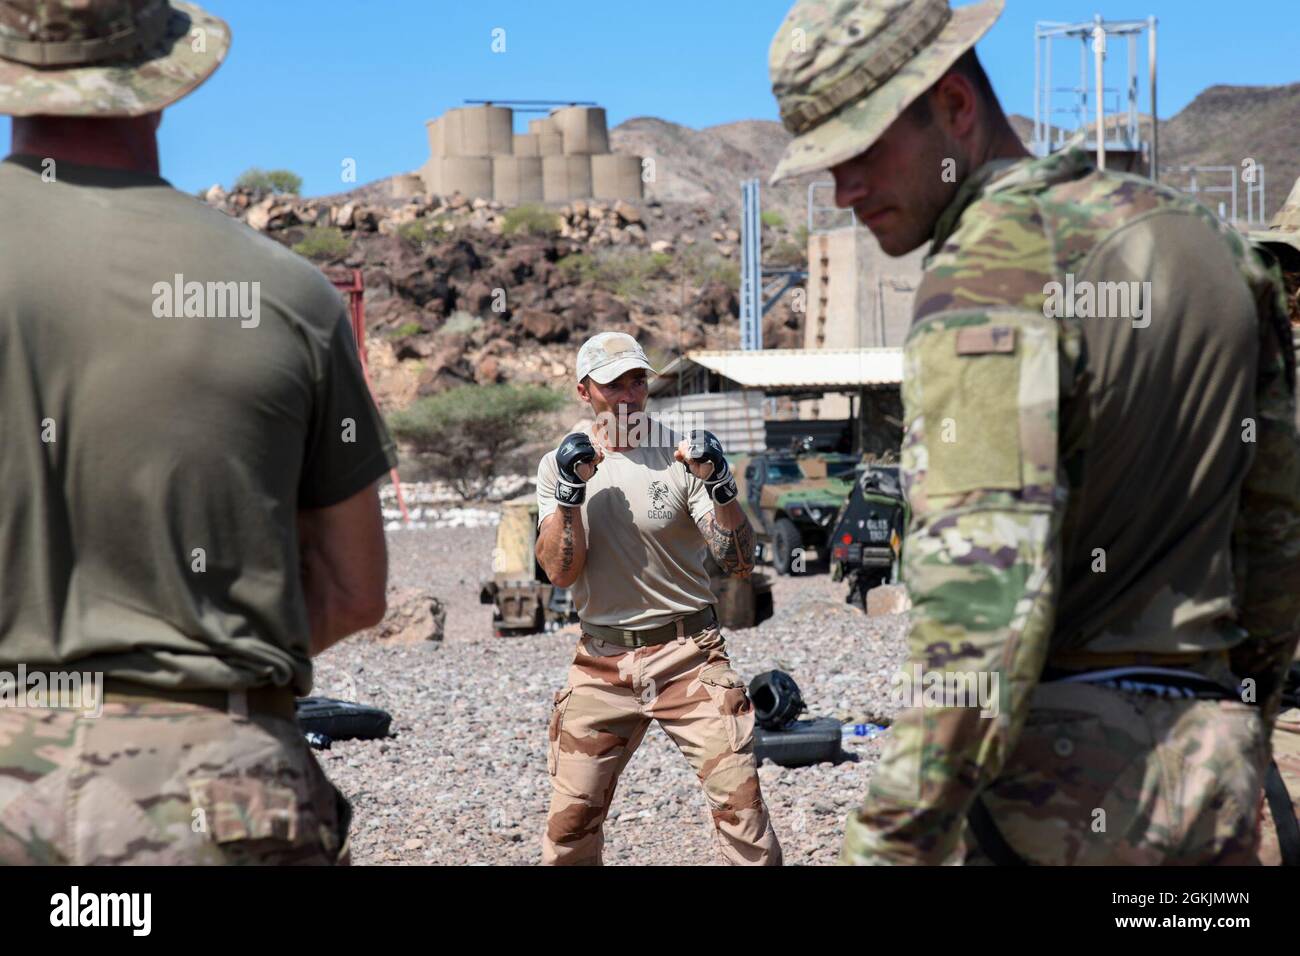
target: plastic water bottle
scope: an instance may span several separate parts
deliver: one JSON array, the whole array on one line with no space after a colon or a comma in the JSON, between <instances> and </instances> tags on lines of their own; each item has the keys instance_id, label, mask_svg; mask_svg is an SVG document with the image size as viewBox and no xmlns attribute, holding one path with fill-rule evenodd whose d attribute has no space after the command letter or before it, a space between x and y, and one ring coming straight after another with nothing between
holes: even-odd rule
<instances>
[{"instance_id":1,"label":"plastic water bottle","mask_svg":"<svg viewBox=\"0 0 1300 956\"><path fill-rule=\"evenodd\" d=\"M869 739L876 737L883 733L888 728L872 723L859 723L842 725L842 737L858 737Z\"/></svg>"}]
</instances>

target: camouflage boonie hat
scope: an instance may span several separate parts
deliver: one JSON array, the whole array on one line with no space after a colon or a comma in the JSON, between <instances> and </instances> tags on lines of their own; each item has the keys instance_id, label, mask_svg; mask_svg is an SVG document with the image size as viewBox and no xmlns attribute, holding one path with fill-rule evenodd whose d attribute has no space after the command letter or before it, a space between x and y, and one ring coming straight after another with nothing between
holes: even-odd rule
<instances>
[{"instance_id":1,"label":"camouflage boonie hat","mask_svg":"<svg viewBox=\"0 0 1300 956\"><path fill-rule=\"evenodd\" d=\"M1002 11L1004 0L989 0L952 10L946 0L802 0L791 9L772 41L769 63L773 92L779 104L783 124L794 135L770 180L773 185L786 178L829 168L866 151L891 124L991 27Z\"/></svg>"},{"instance_id":2,"label":"camouflage boonie hat","mask_svg":"<svg viewBox=\"0 0 1300 956\"><path fill-rule=\"evenodd\" d=\"M605 332L592 336L580 348L577 359L576 376L580 383L588 374L597 382L603 385L611 382L629 370L635 368L644 368L652 374L656 374L639 344L630 334L614 332Z\"/></svg>"},{"instance_id":3,"label":"camouflage boonie hat","mask_svg":"<svg viewBox=\"0 0 1300 956\"><path fill-rule=\"evenodd\" d=\"M1284 204L1271 222L1268 230L1251 232L1248 237L1254 242L1269 245L1284 245L1300 254L1300 178L1298 178Z\"/></svg>"},{"instance_id":4,"label":"camouflage boonie hat","mask_svg":"<svg viewBox=\"0 0 1300 956\"><path fill-rule=\"evenodd\" d=\"M226 22L187 2L161 0L0 0L0 114L19 116L44 115L114 117L140 116L162 109L195 89L214 72L229 50L230 32Z\"/></svg>"}]
</instances>

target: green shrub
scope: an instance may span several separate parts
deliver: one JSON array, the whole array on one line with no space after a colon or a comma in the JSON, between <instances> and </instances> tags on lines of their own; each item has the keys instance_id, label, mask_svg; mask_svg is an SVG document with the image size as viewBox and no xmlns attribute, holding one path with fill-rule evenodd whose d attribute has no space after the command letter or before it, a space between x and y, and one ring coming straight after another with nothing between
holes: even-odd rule
<instances>
[{"instance_id":1,"label":"green shrub","mask_svg":"<svg viewBox=\"0 0 1300 956\"><path fill-rule=\"evenodd\" d=\"M534 438L535 425L542 416L567 406L567 397L547 387L532 385L494 384L461 386L418 400L407 409L388 416L389 429L427 463L432 474L448 483L466 500L481 495L497 472L498 464Z\"/></svg>"},{"instance_id":2,"label":"green shrub","mask_svg":"<svg viewBox=\"0 0 1300 956\"><path fill-rule=\"evenodd\" d=\"M439 334L469 334L483 325L483 319L463 310L455 310L439 330Z\"/></svg>"},{"instance_id":3,"label":"green shrub","mask_svg":"<svg viewBox=\"0 0 1300 956\"><path fill-rule=\"evenodd\" d=\"M302 178L291 171L282 169L265 171L257 167L252 167L241 174L236 183L236 188L244 188L263 193L286 194L284 193L300 194L302 186Z\"/></svg>"},{"instance_id":4,"label":"green shrub","mask_svg":"<svg viewBox=\"0 0 1300 956\"><path fill-rule=\"evenodd\" d=\"M335 258L346 254L350 243L338 227L329 227L313 226L300 242L293 246L293 251L308 258Z\"/></svg>"},{"instance_id":5,"label":"green shrub","mask_svg":"<svg viewBox=\"0 0 1300 956\"><path fill-rule=\"evenodd\" d=\"M671 278L670 269L675 260L671 255L635 249L603 250L598 256L581 253L570 255L559 260L557 266L577 281L589 281L606 290L626 298L646 295L651 279Z\"/></svg>"},{"instance_id":6,"label":"green shrub","mask_svg":"<svg viewBox=\"0 0 1300 956\"><path fill-rule=\"evenodd\" d=\"M775 229L783 228L786 223L785 218L778 212L774 210L769 210L761 212L760 219L763 226Z\"/></svg>"},{"instance_id":7,"label":"green shrub","mask_svg":"<svg viewBox=\"0 0 1300 956\"><path fill-rule=\"evenodd\" d=\"M417 245L421 244L428 239L430 230L428 221L423 219L417 219L400 225L397 230L397 235L402 239Z\"/></svg>"},{"instance_id":8,"label":"green shrub","mask_svg":"<svg viewBox=\"0 0 1300 956\"><path fill-rule=\"evenodd\" d=\"M682 257L682 268L688 278L695 284L700 285L716 280L734 286L739 287L739 266L715 253L709 253L700 247L696 246L687 250Z\"/></svg>"},{"instance_id":9,"label":"green shrub","mask_svg":"<svg viewBox=\"0 0 1300 956\"><path fill-rule=\"evenodd\" d=\"M447 222L455 222L451 216L443 212L439 212L433 216L416 219L401 225L397 230L397 234L400 238L417 245L421 244L426 241L438 240L450 235L444 227Z\"/></svg>"},{"instance_id":10,"label":"green shrub","mask_svg":"<svg viewBox=\"0 0 1300 956\"><path fill-rule=\"evenodd\" d=\"M513 235L519 233L535 235L552 235L560 232L562 221L559 214L541 206L529 204L514 207L506 211L502 218L502 235Z\"/></svg>"},{"instance_id":11,"label":"green shrub","mask_svg":"<svg viewBox=\"0 0 1300 956\"><path fill-rule=\"evenodd\" d=\"M797 229L795 235L795 242L806 251L810 234L807 225L800 225Z\"/></svg>"},{"instance_id":12,"label":"green shrub","mask_svg":"<svg viewBox=\"0 0 1300 956\"><path fill-rule=\"evenodd\" d=\"M591 255L584 253L575 253L563 257L555 264L571 281L579 282L588 281L596 281L596 261Z\"/></svg>"},{"instance_id":13,"label":"green shrub","mask_svg":"<svg viewBox=\"0 0 1300 956\"><path fill-rule=\"evenodd\" d=\"M413 321L408 321L394 329L390 334L394 337L401 337L413 335L419 333L422 329L421 323Z\"/></svg>"},{"instance_id":14,"label":"green shrub","mask_svg":"<svg viewBox=\"0 0 1300 956\"><path fill-rule=\"evenodd\" d=\"M806 245L802 247L788 240L781 240L767 255L767 261L773 265L782 266L799 266L804 264L806 252Z\"/></svg>"}]
</instances>

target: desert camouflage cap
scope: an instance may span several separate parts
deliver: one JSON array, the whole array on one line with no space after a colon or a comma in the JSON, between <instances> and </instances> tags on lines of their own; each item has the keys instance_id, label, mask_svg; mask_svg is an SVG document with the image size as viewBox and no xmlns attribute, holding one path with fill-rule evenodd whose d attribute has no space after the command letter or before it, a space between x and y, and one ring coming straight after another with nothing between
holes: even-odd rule
<instances>
[{"instance_id":1,"label":"desert camouflage cap","mask_svg":"<svg viewBox=\"0 0 1300 956\"><path fill-rule=\"evenodd\" d=\"M1268 230L1252 232L1248 237L1256 243L1286 245L1300 254L1300 177L1295 183L1286 201L1271 222Z\"/></svg>"},{"instance_id":2,"label":"desert camouflage cap","mask_svg":"<svg viewBox=\"0 0 1300 956\"><path fill-rule=\"evenodd\" d=\"M229 49L230 33L227 23L187 2L162 0L0 0L0 114L126 117L143 115L166 107L199 86L221 63Z\"/></svg>"},{"instance_id":3,"label":"desert camouflage cap","mask_svg":"<svg viewBox=\"0 0 1300 956\"><path fill-rule=\"evenodd\" d=\"M772 41L769 62L772 84L784 125L794 136L771 178L771 182L831 167L867 150L898 116L990 28L1002 11L1004 0L989 0L952 10L946 0L800 0L790 11Z\"/></svg>"},{"instance_id":4,"label":"desert camouflage cap","mask_svg":"<svg viewBox=\"0 0 1300 956\"><path fill-rule=\"evenodd\" d=\"M633 368L644 368L654 375L654 371L641 347L630 334L614 332L604 332L591 337L583 344L578 353L576 375L579 382L589 374L599 384L607 384Z\"/></svg>"}]
</instances>

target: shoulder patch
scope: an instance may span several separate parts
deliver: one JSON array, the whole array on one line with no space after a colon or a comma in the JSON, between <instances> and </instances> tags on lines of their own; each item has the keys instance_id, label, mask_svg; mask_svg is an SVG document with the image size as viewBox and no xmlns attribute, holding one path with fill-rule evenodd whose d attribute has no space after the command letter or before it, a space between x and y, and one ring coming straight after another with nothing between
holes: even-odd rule
<instances>
[{"instance_id":1,"label":"shoulder patch","mask_svg":"<svg viewBox=\"0 0 1300 956\"><path fill-rule=\"evenodd\" d=\"M985 325L959 329L955 338L956 355L978 355L996 353L1015 353L1016 328L1002 325L997 326Z\"/></svg>"}]
</instances>

